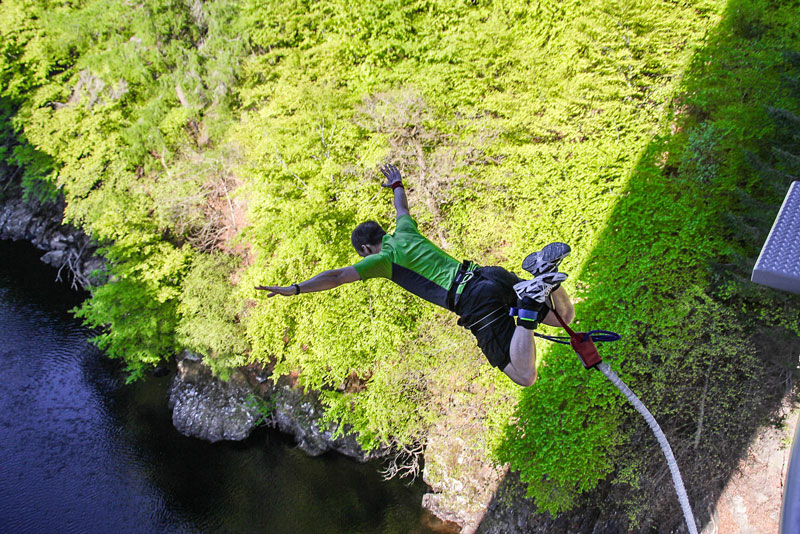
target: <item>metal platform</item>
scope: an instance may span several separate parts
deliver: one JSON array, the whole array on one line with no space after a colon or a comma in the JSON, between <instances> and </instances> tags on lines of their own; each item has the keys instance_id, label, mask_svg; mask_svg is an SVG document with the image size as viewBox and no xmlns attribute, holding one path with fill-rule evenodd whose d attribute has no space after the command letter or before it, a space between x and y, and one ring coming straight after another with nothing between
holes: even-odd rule
<instances>
[{"instance_id":1,"label":"metal platform","mask_svg":"<svg viewBox=\"0 0 800 534\"><path fill-rule=\"evenodd\" d=\"M754 267L751 280L756 283L773 288L800 294L800 181L794 181L790 187L763 248Z\"/></svg>"}]
</instances>

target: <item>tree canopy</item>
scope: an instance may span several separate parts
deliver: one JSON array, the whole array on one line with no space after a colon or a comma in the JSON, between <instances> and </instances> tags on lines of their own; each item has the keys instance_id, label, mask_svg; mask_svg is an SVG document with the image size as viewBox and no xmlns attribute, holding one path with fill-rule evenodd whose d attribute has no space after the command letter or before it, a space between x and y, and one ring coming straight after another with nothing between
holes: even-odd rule
<instances>
[{"instance_id":1,"label":"tree canopy","mask_svg":"<svg viewBox=\"0 0 800 534\"><path fill-rule=\"evenodd\" d=\"M796 335L795 300L750 286L743 280L784 186L800 173L798 139L787 126L800 110L798 6L764 0L697 0L677 3L652 0L356 1L222 1L4 0L0 8L0 121L3 169L15 169L29 198L65 201L65 220L83 229L100 244L110 275L76 313L98 329L97 345L126 364L132 380L183 348L198 351L223 378L234 367L257 362L322 393L327 418L349 425L364 446L424 444L433 427L455 437L476 430L469 454L512 466L541 510L557 513L606 480L619 487L640 487L654 464L634 445L641 429L600 374L586 375L570 352L540 345L540 380L523 392L486 364L473 340L450 316L385 281L352 284L327 293L266 300L252 288L262 283L287 284L357 261L348 236L357 223L373 218L391 227L392 205L380 188L379 163L395 162L406 177L412 214L424 233L453 256L517 270L524 255L555 239L572 244L566 288L578 298L578 327L617 329L626 340L610 359L668 429L712 457L716 440L738 424L722 407L758 405L750 386L781 370L782 361L765 364L751 334L766 329ZM646 520L652 510L640 500L627 508L634 521ZM716 410L704 408L713 393Z\"/></svg>"}]
</instances>

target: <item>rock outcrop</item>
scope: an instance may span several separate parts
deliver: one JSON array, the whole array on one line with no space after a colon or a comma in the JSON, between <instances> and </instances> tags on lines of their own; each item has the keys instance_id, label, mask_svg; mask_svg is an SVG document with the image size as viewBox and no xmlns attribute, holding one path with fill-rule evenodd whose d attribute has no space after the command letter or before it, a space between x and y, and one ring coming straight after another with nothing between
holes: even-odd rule
<instances>
[{"instance_id":1,"label":"rock outcrop","mask_svg":"<svg viewBox=\"0 0 800 534\"><path fill-rule=\"evenodd\" d=\"M380 450L367 453L360 447L355 436L347 426L337 438L338 427L335 423L321 424L324 409L316 392L305 392L290 385L288 379L282 378L273 387L272 397L275 404L273 415L274 425L283 432L294 436L299 448L311 456L316 456L329 451L334 451L362 462L382 457L387 451Z\"/></svg>"},{"instance_id":2,"label":"rock outcrop","mask_svg":"<svg viewBox=\"0 0 800 534\"><path fill-rule=\"evenodd\" d=\"M0 200L0 239L17 241L22 240L27 241L46 253L40 258L43 262L58 269L58 278L70 281L75 288L88 288L91 282L98 282L101 278L93 279L93 272L103 272L105 265L104 259L94 255L97 248L83 232L69 225L63 225L63 203L49 203L27 202L18 196Z\"/></svg>"},{"instance_id":3,"label":"rock outcrop","mask_svg":"<svg viewBox=\"0 0 800 534\"><path fill-rule=\"evenodd\" d=\"M483 519L487 504L491 501L507 469L494 465L481 441L486 428L479 425L474 417L477 409L467 409L468 403L475 401L461 399L450 403L447 414L440 423L430 429L424 454L425 460L423 479L432 491L423 496L422 506L441 519L460 525L462 534L474 534ZM473 418L464 417L465 412Z\"/></svg>"},{"instance_id":4,"label":"rock outcrop","mask_svg":"<svg viewBox=\"0 0 800 534\"><path fill-rule=\"evenodd\" d=\"M268 423L283 432L294 436L299 448L311 456L316 456L329 451L335 451L360 461L367 461L381 456L383 451L367 453L360 447L354 435L346 427L341 435L336 436L338 428L335 424L322 424L323 408L316 392L305 392L292 385L288 377L283 377L275 383L268 373L255 366L234 370L229 380L225 381L215 377L199 356L184 352L178 359L178 366L169 391L169 405L173 412L173 425L183 434L214 442L220 440L240 440L248 437L263 416L267 417Z\"/></svg>"},{"instance_id":5,"label":"rock outcrop","mask_svg":"<svg viewBox=\"0 0 800 534\"><path fill-rule=\"evenodd\" d=\"M253 394L246 376L240 371L235 371L227 382L213 376L210 369L202 364L199 356L186 351L179 357L177 370L169 389L169 408L173 410L172 417L173 425L182 434L212 442L224 440L242 440L248 437L255 427L259 417L259 411L253 400Z\"/></svg>"}]
</instances>

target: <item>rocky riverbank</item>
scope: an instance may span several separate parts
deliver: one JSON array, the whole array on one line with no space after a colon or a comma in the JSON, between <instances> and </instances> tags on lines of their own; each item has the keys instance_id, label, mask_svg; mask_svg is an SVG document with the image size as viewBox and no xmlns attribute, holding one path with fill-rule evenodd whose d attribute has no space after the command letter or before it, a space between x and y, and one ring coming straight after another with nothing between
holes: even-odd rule
<instances>
[{"instance_id":1,"label":"rocky riverbank","mask_svg":"<svg viewBox=\"0 0 800 534\"><path fill-rule=\"evenodd\" d=\"M269 373L256 365L234 370L227 382L215 377L199 356L186 351L177 358L177 369L169 390L169 405L173 412L173 423L177 430L186 435L213 442L221 440L244 440L260 422L264 422L294 437L300 449L313 457L332 450L362 462L381 457L386 451L365 453L358 444L354 435L345 431L338 437L336 424L320 425L323 409L316 393L303 391L291 385L286 377L274 381Z\"/></svg>"},{"instance_id":2,"label":"rocky riverbank","mask_svg":"<svg viewBox=\"0 0 800 534\"><path fill-rule=\"evenodd\" d=\"M44 252L40 260L58 270L58 279L71 282L73 288L88 288L92 281L98 281L95 277L101 276L106 262L95 254L97 247L90 238L78 229L68 225L63 225L63 206L60 202L40 204L36 202L29 202L18 196L13 196L0 201L0 239L16 241L25 240Z\"/></svg>"}]
</instances>

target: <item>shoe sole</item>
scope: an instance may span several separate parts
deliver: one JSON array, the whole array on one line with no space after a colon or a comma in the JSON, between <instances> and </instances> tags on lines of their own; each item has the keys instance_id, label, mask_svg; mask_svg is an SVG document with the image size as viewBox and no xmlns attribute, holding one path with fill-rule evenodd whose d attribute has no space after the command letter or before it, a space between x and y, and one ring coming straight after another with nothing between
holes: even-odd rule
<instances>
[{"instance_id":1,"label":"shoe sole","mask_svg":"<svg viewBox=\"0 0 800 534\"><path fill-rule=\"evenodd\" d=\"M527 289L534 285L534 280L520 282L514 286L514 291L520 299L527 297L531 298L538 302L543 302L551 292L555 286L559 285L569 277L564 273L556 272L554 273L544 273L538 277L550 276L552 278L552 282L545 282L549 287L545 290L541 290L534 293ZM517 288L522 286L519 291Z\"/></svg>"},{"instance_id":2,"label":"shoe sole","mask_svg":"<svg viewBox=\"0 0 800 534\"><path fill-rule=\"evenodd\" d=\"M522 263L522 268L533 275L542 274L534 269L539 265L545 263L559 262L571 253L571 248L566 243L558 242L554 242L545 246L539 251L529 254Z\"/></svg>"}]
</instances>

